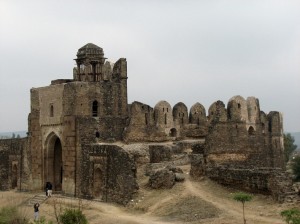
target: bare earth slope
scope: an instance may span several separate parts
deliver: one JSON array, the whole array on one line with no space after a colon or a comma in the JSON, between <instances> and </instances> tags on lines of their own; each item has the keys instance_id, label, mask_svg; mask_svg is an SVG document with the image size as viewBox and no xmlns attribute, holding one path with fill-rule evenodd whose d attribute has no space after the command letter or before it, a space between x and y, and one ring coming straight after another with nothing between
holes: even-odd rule
<instances>
[{"instance_id":1,"label":"bare earth slope","mask_svg":"<svg viewBox=\"0 0 300 224\"><path fill-rule=\"evenodd\" d=\"M237 224L242 223L242 205L232 199L232 194L234 190L223 187L211 181L206 179L199 181L191 180L186 173L186 181L178 183L170 190L152 190L147 187L147 178L145 177L139 180L141 187L137 196L129 205L125 207L118 205L92 201L80 200L62 197L55 195L42 204L40 210L41 216L45 216L49 220L55 220L53 205L56 201L57 207L68 204L70 206L76 207L81 203L84 212L90 224L140 224L144 223L155 224L188 223L193 224L197 223L216 224ZM285 209L291 207L300 206L298 205L276 204L270 197L261 195L255 195L253 201L246 203L245 211L248 224L277 224L284 223L280 216L280 212ZM33 194L10 192L0 192L0 207L6 206L13 201L16 204L33 196ZM26 202L21 208L23 214L30 218L33 216L33 208L28 206ZM189 167L182 167L187 172Z\"/></svg>"}]
</instances>

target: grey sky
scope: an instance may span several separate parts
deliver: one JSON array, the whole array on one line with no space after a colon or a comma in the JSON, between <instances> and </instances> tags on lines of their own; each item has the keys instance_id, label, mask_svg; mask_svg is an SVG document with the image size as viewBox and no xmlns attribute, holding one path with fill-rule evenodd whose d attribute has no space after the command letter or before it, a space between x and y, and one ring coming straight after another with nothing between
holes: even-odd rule
<instances>
[{"instance_id":1,"label":"grey sky","mask_svg":"<svg viewBox=\"0 0 300 224\"><path fill-rule=\"evenodd\" d=\"M284 129L291 132L300 131L300 13L300 0L214 0L148 1L144 0L96 1L64 1L0 0L0 112L0 132L7 131L27 130L27 118L30 108L30 88L49 85L51 80L61 78L72 78L72 70L77 49L90 42L102 47L108 60L115 61L121 57L127 58L128 68L128 90L129 102L139 101L154 107L159 100L166 100L173 106L180 101L185 103L189 108L196 102L202 103L206 109L217 100L221 100L226 104L231 97L236 95L257 97L260 101L261 110L268 112L274 110L282 112L284 117Z\"/></svg>"}]
</instances>

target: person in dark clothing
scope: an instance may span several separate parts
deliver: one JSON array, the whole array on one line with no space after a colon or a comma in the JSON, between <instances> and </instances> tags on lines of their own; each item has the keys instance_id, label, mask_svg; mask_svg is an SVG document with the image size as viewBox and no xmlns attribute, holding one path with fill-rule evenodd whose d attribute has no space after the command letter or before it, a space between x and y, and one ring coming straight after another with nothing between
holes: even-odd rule
<instances>
[{"instance_id":1,"label":"person in dark clothing","mask_svg":"<svg viewBox=\"0 0 300 224\"><path fill-rule=\"evenodd\" d=\"M36 222L39 218L39 205L40 207L39 203L35 203L34 206L34 219Z\"/></svg>"},{"instance_id":2,"label":"person in dark clothing","mask_svg":"<svg viewBox=\"0 0 300 224\"><path fill-rule=\"evenodd\" d=\"M48 186L48 196L51 197L52 195L52 186L51 182L47 182L49 183Z\"/></svg>"},{"instance_id":3,"label":"person in dark clothing","mask_svg":"<svg viewBox=\"0 0 300 224\"><path fill-rule=\"evenodd\" d=\"M47 182L46 185L46 196L51 197L52 195L52 186L51 182Z\"/></svg>"}]
</instances>

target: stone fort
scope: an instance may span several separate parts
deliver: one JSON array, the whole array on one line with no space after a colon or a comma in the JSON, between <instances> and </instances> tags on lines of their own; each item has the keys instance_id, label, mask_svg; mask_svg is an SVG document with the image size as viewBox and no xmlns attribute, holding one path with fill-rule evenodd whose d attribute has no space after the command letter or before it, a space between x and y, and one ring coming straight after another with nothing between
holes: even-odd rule
<instances>
[{"instance_id":1,"label":"stone fort","mask_svg":"<svg viewBox=\"0 0 300 224\"><path fill-rule=\"evenodd\" d=\"M256 192L271 194L276 200L284 201L290 192L292 181L286 174L283 153L283 126L281 113L274 111L267 114L260 109L259 100L254 97L244 98L240 96L235 96L228 100L227 106L221 101L214 102L207 110L200 103L196 103L189 109L182 101L172 107L167 101L160 101L153 107L140 102L128 103L127 92L127 62L125 58L121 58L113 64L105 60L103 49L91 43L89 43L79 49L75 60L77 65L73 70L73 79L54 79L48 87L31 88L31 107L28 119L28 137L19 139L6 139L0 141L0 190L17 189L21 191L42 191L47 181L53 182L54 191L68 195L126 204L138 190L137 171L143 164L153 169L150 174L171 162L173 157L191 149L185 161L191 164L190 175L196 178L204 176L221 183Z\"/></svg>"}]
</instances>

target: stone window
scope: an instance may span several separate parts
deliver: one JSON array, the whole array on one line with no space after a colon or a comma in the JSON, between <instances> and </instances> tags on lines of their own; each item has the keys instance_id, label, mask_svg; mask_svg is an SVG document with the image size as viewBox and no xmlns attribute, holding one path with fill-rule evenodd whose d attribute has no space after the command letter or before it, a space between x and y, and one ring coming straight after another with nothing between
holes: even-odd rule
<instances>
[{"instance_id":1,"label":"stone window","mask_svg":"<svg viewBox=\"0 0 300 224\"><path fill-rule=\"evenodd\" d=\"M94 117L98 117L98 103L96 99L94 102L93 100L92 111L92 116Z\"/></svg>"},{"instance_id":2,"label":"stone window","mask_svg":"<svg viewBox=\"0 0 300 224\"><path fill-rule=\"evenodd\" d=\"M53 104L50 104L50 117L53 117L54 115L54 108Z\"/></svg>"},{"instance_id":3,"label":"stone window","mask_svg":"<svg viewBox=\"0 0 300 224\"><path fill-rule=\"evenodd\" d=\"M262 127L262 133L265 133L265 124L263 123L261 123Z\"/></svg>"},{"instance_id":4,"label":"stone window","mask_svg":"<svg viewBox=\"0 0 300 224\"><path fill-rule=\"evenodd\" d=\"M240 109L241 108L241 104L239 102L238 104L238 108Z\"/></svg>"},{"instance_id":5,"label":"stone window","mask_svg":"<svg viewBox=\"0 0 300 224\"><path fill-rule=\"evenodd\" d=\"M100 133L97 131L95 135L96 135L96 138L99 138L100 137Z\"/></svg>"},{"instance_id":6,"label":"stone window","mask_svg":"<svg viewBox=\"0 0 300 224\"><path fill-rule=\"evenodd\" d=\"M145 113L145 124L148 125L148 115L149 114Z\"/></svg>"},{"instance_id":7,"label":"stone window","mask_svg":"<svg viewBox=\"0 0 300 224\"><path fill-rule=\"evenodd\" d=\"M165 124L167 124L167 114L165 114Z\"/></svg>"}]
</instances>

